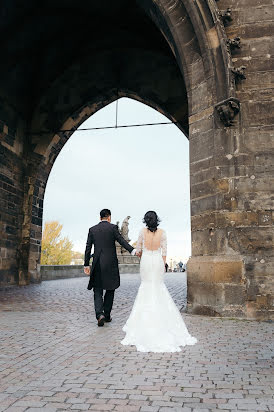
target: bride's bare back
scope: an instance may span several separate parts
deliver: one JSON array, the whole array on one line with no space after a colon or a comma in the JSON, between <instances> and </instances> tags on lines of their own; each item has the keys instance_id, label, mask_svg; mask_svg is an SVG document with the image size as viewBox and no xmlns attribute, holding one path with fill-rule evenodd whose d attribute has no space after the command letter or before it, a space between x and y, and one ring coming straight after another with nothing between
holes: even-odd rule
<instances>
[{"instance_id":1,"label":"bride's bare back","mask_svg":"<svg viewBox=\"0 0 274 412\"><path fill-rule=\"evenodd\" d=\"M135 345L137 350L143 352L176 352L181 351L180 346L193 345L197 342L196 338L190 335L185 324L180 312L172 298L164 282L164 277L165 269L164 264L166 257L166 235L164 230L158 228L154 233L145 228L140 231L137 246L137 252L142 253L142 257L140 263L140 275L141 283L130 315L122 330L126 332L125 338L120 342L124 345Z\"/></svg>"},{"instance_id":2,"label":"bride's bare back","mask_svg":"<svg viewBox=\"0 0 274 412\"><path fill-rule=\"evenodd\" d=\"M167 252L167 240L165 231L162 229L157 229L154 233L149 230L145 228L143 228L140 232L137 243L136 252L139 253L144 249L151 251L155 251L161 249L162 251L162 256L166 256Z\"/></svg>"}]
</instances>

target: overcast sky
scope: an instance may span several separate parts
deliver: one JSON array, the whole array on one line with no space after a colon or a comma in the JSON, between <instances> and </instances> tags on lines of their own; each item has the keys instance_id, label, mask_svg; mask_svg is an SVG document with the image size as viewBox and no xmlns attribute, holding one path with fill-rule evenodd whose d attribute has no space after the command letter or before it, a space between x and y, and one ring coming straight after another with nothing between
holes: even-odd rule
<instances>
[{"instance_id":1,"label":"overcast sky","mask_svg":"<svg viewBox=\"0 0 274 412\"><path fill-rule=\"evenodd\" d=\"M189 147L187 137L174 125L155 126L91 131L75 131L58 156L49 177L45 194L43 223L52 220L57 220L63 224L63 234L69 237L74 243L74 250L84 252L88 229L99 221L99 211L104 207L112 210L112 222L120 221L120 225L127 215L131 216L129 227L129 236L132 241L137 240L138 234L143 225L142 220L144 213L149 210L155 210L162 220L161 227L167 231L168 245L168 258L185 259L191 255L190 230L189 169ZM122 98L118 104L118 124L127 124L163 122L169 121L166 117L149 107L132 99ZM115 113L116 101L99 111L82 124L81 128L115 125Z\"/></svg>"}]
</instances>

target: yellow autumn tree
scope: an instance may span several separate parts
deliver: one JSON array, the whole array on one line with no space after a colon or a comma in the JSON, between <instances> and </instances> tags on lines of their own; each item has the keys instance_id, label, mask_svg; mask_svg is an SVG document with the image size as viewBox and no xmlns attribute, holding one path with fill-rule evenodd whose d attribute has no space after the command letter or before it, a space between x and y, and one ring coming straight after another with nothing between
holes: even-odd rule
<instances>
[{"instance_id":1,"label":"yellow autumn tree","mask_svg":"<svg viewBox=\"0 0 274 412\"><path fill-rule=\"evenodd\" d=\"M47 221L45 225L42 236L41 265L61 265L70 264L73 254L72 247L73 249L73 243L66 237L61 236L63 225L56 221Z\"/></svg>"}]
</instances>

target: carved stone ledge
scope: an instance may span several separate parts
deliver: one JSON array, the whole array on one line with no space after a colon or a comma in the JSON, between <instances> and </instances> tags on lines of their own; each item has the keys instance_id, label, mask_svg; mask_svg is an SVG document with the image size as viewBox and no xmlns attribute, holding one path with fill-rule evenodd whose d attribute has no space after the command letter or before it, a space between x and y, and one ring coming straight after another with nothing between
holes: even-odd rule
<instances>
[{"instance_id":1,"label":"carved stone ledge","mask_svg":"<svg viewBox=\"0 0 274 412\"><path fill-rule=\"evenodd\" d=\"M233 97L231 97L215 105L215 107L219 115L220 119L226 127L229 127L233 125L235 121L234 122L234 117L239 113L240 107L240 103L238 99Z\"/></svg>"},{"instance_id":2,"label":"carved stone ledge","mask_svg":"<svg viewBox=\"0 0 274 412\"><path fill-rule=\"evenodd\" d=\"M227 8L227 10L223 11L219 11L219 16L222 21L224 25L224 26L228 25L228 23L232 22L232 15L231 17L232 12L231 8Z\"/></svg>"},{"instance_id":3,"label":"carved stone ledge","mask_svg":"<svg viewBox=\"0 0 274 412\"><path fill-rule=\"evenodd\" d=\"M237 68L231 68L231 72L233 73L235 80L236 83L238 83L242 80L246 79L246 77L244 71L246 68L246 66L241 66Z\"/></svg>"}]
</instances>

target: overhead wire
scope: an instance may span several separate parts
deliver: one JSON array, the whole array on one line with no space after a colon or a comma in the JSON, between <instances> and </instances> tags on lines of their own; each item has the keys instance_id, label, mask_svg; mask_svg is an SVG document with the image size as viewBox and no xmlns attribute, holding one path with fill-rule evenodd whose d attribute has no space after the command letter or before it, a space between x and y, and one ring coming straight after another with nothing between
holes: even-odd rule
<instances>
[{"instance_id":1,"label":"overhead wire","mask_svg":"<svg viewBox=\"0 0 274 412\"><path fill-rule=\"evenodd\" d=\"M179 124L182 126L188 125L180 122L174 121L164 122L146 123L136 124L122 125L118 125L118 104L119 98L117 98L116 103L115 124L116 125L110 126L89 127L87 128L74 128L68 129L52 130L32 131L28 131L28 134L39 135L53 133L68 133L73 132L71 133L83 131L100 130L114 129L123 128L139 127L152 126ZM118 97L118 93L117 91L117 95Z\"/></svg>"},{"instance_id":2,"label":"overhead wire","mask_svg":"<svg viewBox=\"0 0 274 412\"><path fill-rule=\"evenodd\" d=\"M38 131L31 131L28 133L38 135L42 134L55 133L64 133L71 132L86 131L93 130L114 129L122 128L139 127L147 126L168 125L177 124L180 122L158 122L156 123L147 123L139 124L123 125L119 125L115 124L114 126L104 126L98 127L67 129L56 130Z\"/></svg>"}]
</instances>

